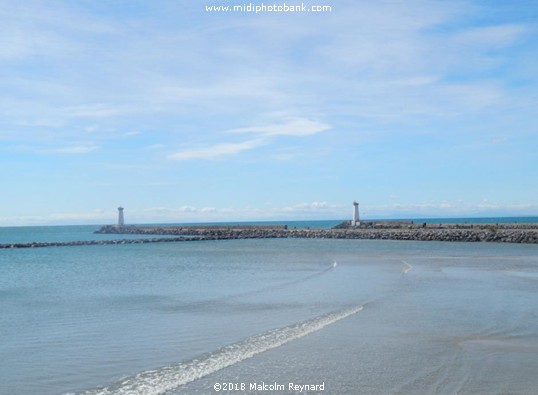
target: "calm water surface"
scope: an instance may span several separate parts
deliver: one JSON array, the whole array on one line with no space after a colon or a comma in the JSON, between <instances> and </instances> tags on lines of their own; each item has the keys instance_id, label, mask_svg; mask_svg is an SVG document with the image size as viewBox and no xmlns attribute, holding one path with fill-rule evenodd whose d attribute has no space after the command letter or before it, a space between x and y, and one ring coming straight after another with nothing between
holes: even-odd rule
<instances>
[{"instance_id":1,"label":"calm water surface","mask_svg":"<svg viewBox=\"0 0 538 395\"><path fill-rule=\"evenodd\" d=\"M325 383L325 394L533 394L538 386L538 246L532 245L346 240L227 240L201 242L0 250L0 394L214 394L213 385L220 382L253 383Z\"/></svg>"}]
</instances>

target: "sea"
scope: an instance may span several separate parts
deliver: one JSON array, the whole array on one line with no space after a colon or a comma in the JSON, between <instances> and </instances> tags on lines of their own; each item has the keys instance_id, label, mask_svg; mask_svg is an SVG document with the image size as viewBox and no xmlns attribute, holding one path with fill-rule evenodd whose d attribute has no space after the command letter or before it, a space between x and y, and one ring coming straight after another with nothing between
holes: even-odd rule
<instances>
[{"instance_id":1,"label":"sea","mask_svg":"<svg viewBox=\"0 0 538 395\"><path fill-rule=\"evenodd\" d=\"M212 394L537 394L538 386L538 245L487 243L304 239L249 239L137 244L0 249L0 395ZM0 244L37 241L96 240L123 236L93 234L100 226L0 227ZM291 227L329 228L342 221L283 222ZM456 222L538 222L538 218L460 219ZM438 218L419 222L444 222Z\"/></svg>"}]
</instances>

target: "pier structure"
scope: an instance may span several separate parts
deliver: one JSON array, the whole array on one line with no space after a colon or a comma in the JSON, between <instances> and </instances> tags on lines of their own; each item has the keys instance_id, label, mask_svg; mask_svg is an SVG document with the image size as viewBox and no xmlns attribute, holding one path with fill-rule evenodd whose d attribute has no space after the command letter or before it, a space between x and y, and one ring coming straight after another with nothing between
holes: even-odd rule
<instances>
[{"instance_id":1,"label":"pier structure","mask_svg":"<svg viewBox=\"0 0 538 395\"><path fill-rule=\"evenodd\" d=\"M119 208L118 206L118 220L117 227L120 228L124 226L124 214L123 212L124 208L120 206Z\"/></svg>"},{"instance_id":2,"label":"pier structure","mask_svg":"<svg viewBox=\"0 0 538 395\"><path fill-rule=\"evenodd\" d=\"M359 209L359 203L355 201L353 203L353 213L352 222L351 224L353 227L360 226Z\"/></svg>"}]
</instances>

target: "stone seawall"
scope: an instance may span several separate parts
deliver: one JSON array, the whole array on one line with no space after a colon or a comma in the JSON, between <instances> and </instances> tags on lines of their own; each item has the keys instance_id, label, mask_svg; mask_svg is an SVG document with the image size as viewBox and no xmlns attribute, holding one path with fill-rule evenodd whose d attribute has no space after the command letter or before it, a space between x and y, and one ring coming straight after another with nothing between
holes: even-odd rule
<instances>
[{"instance_id":1,"label":"stone seawall","mask_svg":"<svg viewBox=\"0 0 538 395\"><path fill-rule=\"evenodd\" d=\"M287 238L351 239L412 240L420 241L479 242L500 242L538 244L538 224L501 224L497 225L485 224L431 224L427 226L415 225L393 229L359 228L337 229L290 229L284 226L270 227L271 226L225 227L219 226L215 227L191 226L187 227L169 226L126 226L122 227L110 226L104 226L95 232L100 234L153 235L159 235L168 237L107 240L97 240L58 242L37 242L0 244L0 249L53 247L74 246L105 245L135 244L215 240Z\"/></svg>"},{"instance_id":2,"label":"stone seawall","mask_svg":"<svg viewBox=\"0 0 538 395\"><path fill-rule=\"evenodd\" d=\"M209 233L213 231L264 231L285 230L289 229L287 225L233 225L229 226L219 225L197 226L198 225L180 226L159 226L137 225L130 225L118 227L117 225L105 225L93 233L100 234L146 234L150 235L154 234L167 235L183 235L193 231Z\"/></svg>"},{"instance_id":3,"label":"stone seawall","mask_svg":"<svg viewBox=\"0 0 538 395\"><path fill-rule=\"evenodd\" d=\"M137 244L164 242L175 242L201 240L210 240L215 238L195 236L197 237L167 237L157 238L135 239L102 240L88 240L78 241L56 242L34 242L16 243L0 244L0 249L29 248L57 247L72 246L106 245Z\"/></svg>"},{"instance_id":4,"label":"stone seawall","mask_svg":"<svg viewBox=\"0 0 538 395\"><path fill-rule=\"evenodd\" d=\"M426 226L420 225L411 225L394 229L380 228L318 229L291 229L262 227L264 228L252 227L246 228L236 227L232 228L186 227L169 226L165 227L144 227L132 226L120 228L113 226L106 226L100 229L98 233L179 235L202 236L223 239L272 238L316 238L339 239L374 239L397 240L438 241L493 242L526 243L538 243L538 224L430 224Z\"/></svg>"}]
</instances>

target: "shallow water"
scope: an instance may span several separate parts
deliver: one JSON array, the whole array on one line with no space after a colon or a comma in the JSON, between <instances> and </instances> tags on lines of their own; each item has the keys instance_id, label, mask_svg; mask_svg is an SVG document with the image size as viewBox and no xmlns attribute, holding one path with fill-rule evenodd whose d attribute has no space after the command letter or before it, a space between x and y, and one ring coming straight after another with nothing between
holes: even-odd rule
<instances>
[{"instance_id":1,"label":"shallow water","mask_svg":"<svg viewBox=\"0 0 538 395\"><path fill-rule=\"evenodd\" d=\"M307 240L235 240L10 250L0 252L0 394L56 394L75 393L98 394L215 394L214 383L245 383L246 390L223 393L290 393L288 383L324 384L324 390L307 393L353 394L471 394L534 393L538 385L538 293L538 246L530 245L311 239ZM285 385L284 391L248 391L251 382Z\"/></svg>"}]
</instances>

